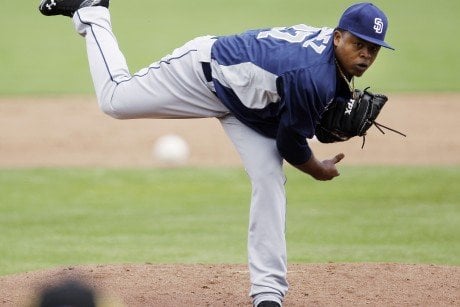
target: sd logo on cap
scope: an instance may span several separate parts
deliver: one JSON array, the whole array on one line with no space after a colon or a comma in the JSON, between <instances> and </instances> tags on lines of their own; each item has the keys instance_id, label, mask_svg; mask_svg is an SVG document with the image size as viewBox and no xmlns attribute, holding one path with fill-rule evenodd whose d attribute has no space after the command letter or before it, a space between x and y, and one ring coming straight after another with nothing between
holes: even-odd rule
<instances>
[{"instance_id":1,"label":"sd logo on cap","mask_svg":"<svg viewBox=\"0 0 460 307\"><path fill-rule=\"evenodd\" d=\"M388 20L384 13L381 10L371 3L360 3L351 6L344 12L339 22L338 28L348 31L354 35L366 41L394 50L395 49L384 41L386 32L388 27Z\"/></svg>"}]
</instances>

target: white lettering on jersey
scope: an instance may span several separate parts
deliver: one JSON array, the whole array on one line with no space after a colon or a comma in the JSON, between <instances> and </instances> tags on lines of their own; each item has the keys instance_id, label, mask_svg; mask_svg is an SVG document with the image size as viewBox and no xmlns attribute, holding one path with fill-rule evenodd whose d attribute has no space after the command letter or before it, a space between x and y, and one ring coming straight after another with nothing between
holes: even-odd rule
<instances>
[{"instance_id":1,"label":"white lettering on jersey","mask_svg":"<svg viewBox=\"0 0 460 307\"><path fill-rule=\"evenodd\" d=\"M317 28L301 24L289 28L285 27L276 27L271 29L267 31L260 32L256 38L261 39L272 37L277 39L284 40L290 43L302 43L302 47L308 48L312 48L316 53L320 54L323 52L331 37L334 29L324 27L322 28Z\"/></svg>"}]
</instances>

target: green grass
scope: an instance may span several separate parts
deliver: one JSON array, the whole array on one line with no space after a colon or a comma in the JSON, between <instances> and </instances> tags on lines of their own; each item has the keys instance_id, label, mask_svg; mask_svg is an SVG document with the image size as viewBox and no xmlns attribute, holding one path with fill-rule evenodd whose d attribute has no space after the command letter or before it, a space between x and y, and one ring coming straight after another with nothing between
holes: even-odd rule
<instances>
[{"instance_id":1,"label":"green grass","mask_svg":"<svg viewBox=\"0 0 460 307\"><path fill-rule=\"evenodd\" d=\"M290 174L295 176L290 188L290 220L291 226L288 232L290 236L291 260L302 262L323 262L327 261L342 262L356 261L389 262L411 262L460 264L460 193L457 186L460 178L459 168L437 168L383 167L358 167L343 170L341 178L330 185L319 182L309 182L306 190L298 173Z\"/></svg>"},{"instance_id":2,"label":"green grass","mask_svg":"<svg viewBox=\"0 0 460 307\"><path fill-rule=\"evenodd\" d=\"M112 1L111 7L113 27L133 73L148 65L195 36L207 34L221 35L241 32L247 29L303 23L318 26L335 26L342 12L352 2L343 0L330 1L326 4L320 1L305 1L295 0L287 2L271 0L246 0L222 1L200 0L196 1L176 0L167 1L148 0ZM386 1L374 1L389 15L390 23L387 39L398 51L382 50L373 68L356 83L360 87L371 85L374 91L460 91L459 73L460 63L457 58L460 48L460 42L451 34L460 27L460 0L446 0L437 6L428 0ZM0 96L33 94L37 95L94 93L87 63L84 40L77 35L70 20L63 17L43 17L37 12L38 1L3 1L0 16L1 39L0 48L0 66L2 70L0 77Z\"/></svg>"},{"instance_id":3,"label":"green grass","mask_svg":"<svg viewBox=\"0 0 460 307\"><path fill-rule=\"evenodd\" d=\"M152 170L42 170L0 170L0 192L2 196L0 220L0 231L2 239L0 245L0 273L25 270L37 267L69 263L145 262L245 262L245 237L247 218L248 188L243 173L231 171L226 172L189 170L166 171Z\"/></svg>"},{"instance_id":4,"label":"green grass","mask_svg":"<svg viewBox=\"0 0 460 307\"><path fill-rule=\"evenodd\" d=\"M0 275L61 265L71 265L87 263L172 263L246 263L246 235L248 219L249 183L242 169L185 169L173 170L43 169L0 169ZM460 168L426 167L342 167L342 176L331 182L317 182L288 167L288 196L287 237L290 262L386 262L431 263L460 265L460 196L457 189L460 178Z\"/></svg>"}]
</instances>

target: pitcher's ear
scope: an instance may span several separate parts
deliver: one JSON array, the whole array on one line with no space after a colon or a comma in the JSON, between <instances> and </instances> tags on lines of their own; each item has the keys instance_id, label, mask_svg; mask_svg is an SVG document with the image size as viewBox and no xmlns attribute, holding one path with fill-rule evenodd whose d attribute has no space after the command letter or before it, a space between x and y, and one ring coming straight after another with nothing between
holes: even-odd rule
<instances>
[{"instance_id":1,"label":"pitcher's ear","mask_svg":"<svg viewBox=\"0 0 460 307\"><path fill-rule=\"evenodd\" d=\"M336 29L333 33L334 45L336 48L339 45L340 41L343 37L343 34L341 30Z\"/></svg>"}]
</instances>

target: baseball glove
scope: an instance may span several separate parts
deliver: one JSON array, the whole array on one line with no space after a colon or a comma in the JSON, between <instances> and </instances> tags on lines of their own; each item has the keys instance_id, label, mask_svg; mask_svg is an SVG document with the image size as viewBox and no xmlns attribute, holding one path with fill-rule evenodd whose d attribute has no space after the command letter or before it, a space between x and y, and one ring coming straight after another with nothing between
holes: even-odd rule
<instances>
[{"instance_id":1,"label":"baseball glove","mask_svg":"<svg viewBox=\"0 0 460 307\"><path fill-rule=\"evenodd\" d=\"M363 91L355 90L352 98L348 100L338 97L331 102L323 113L319 122L316 127L315 133L318 140L323 143L343 142L348 140L353 137L358 136L363 137L363 147L365 142L365 136L369 128L374 124L384 135L384 131L380 128L384 128L405 136L404 134L395 130L375 122L376 119L388 99L385 95L379 94L373 94L366 89Z\"/></svg>"}]
</instances>

